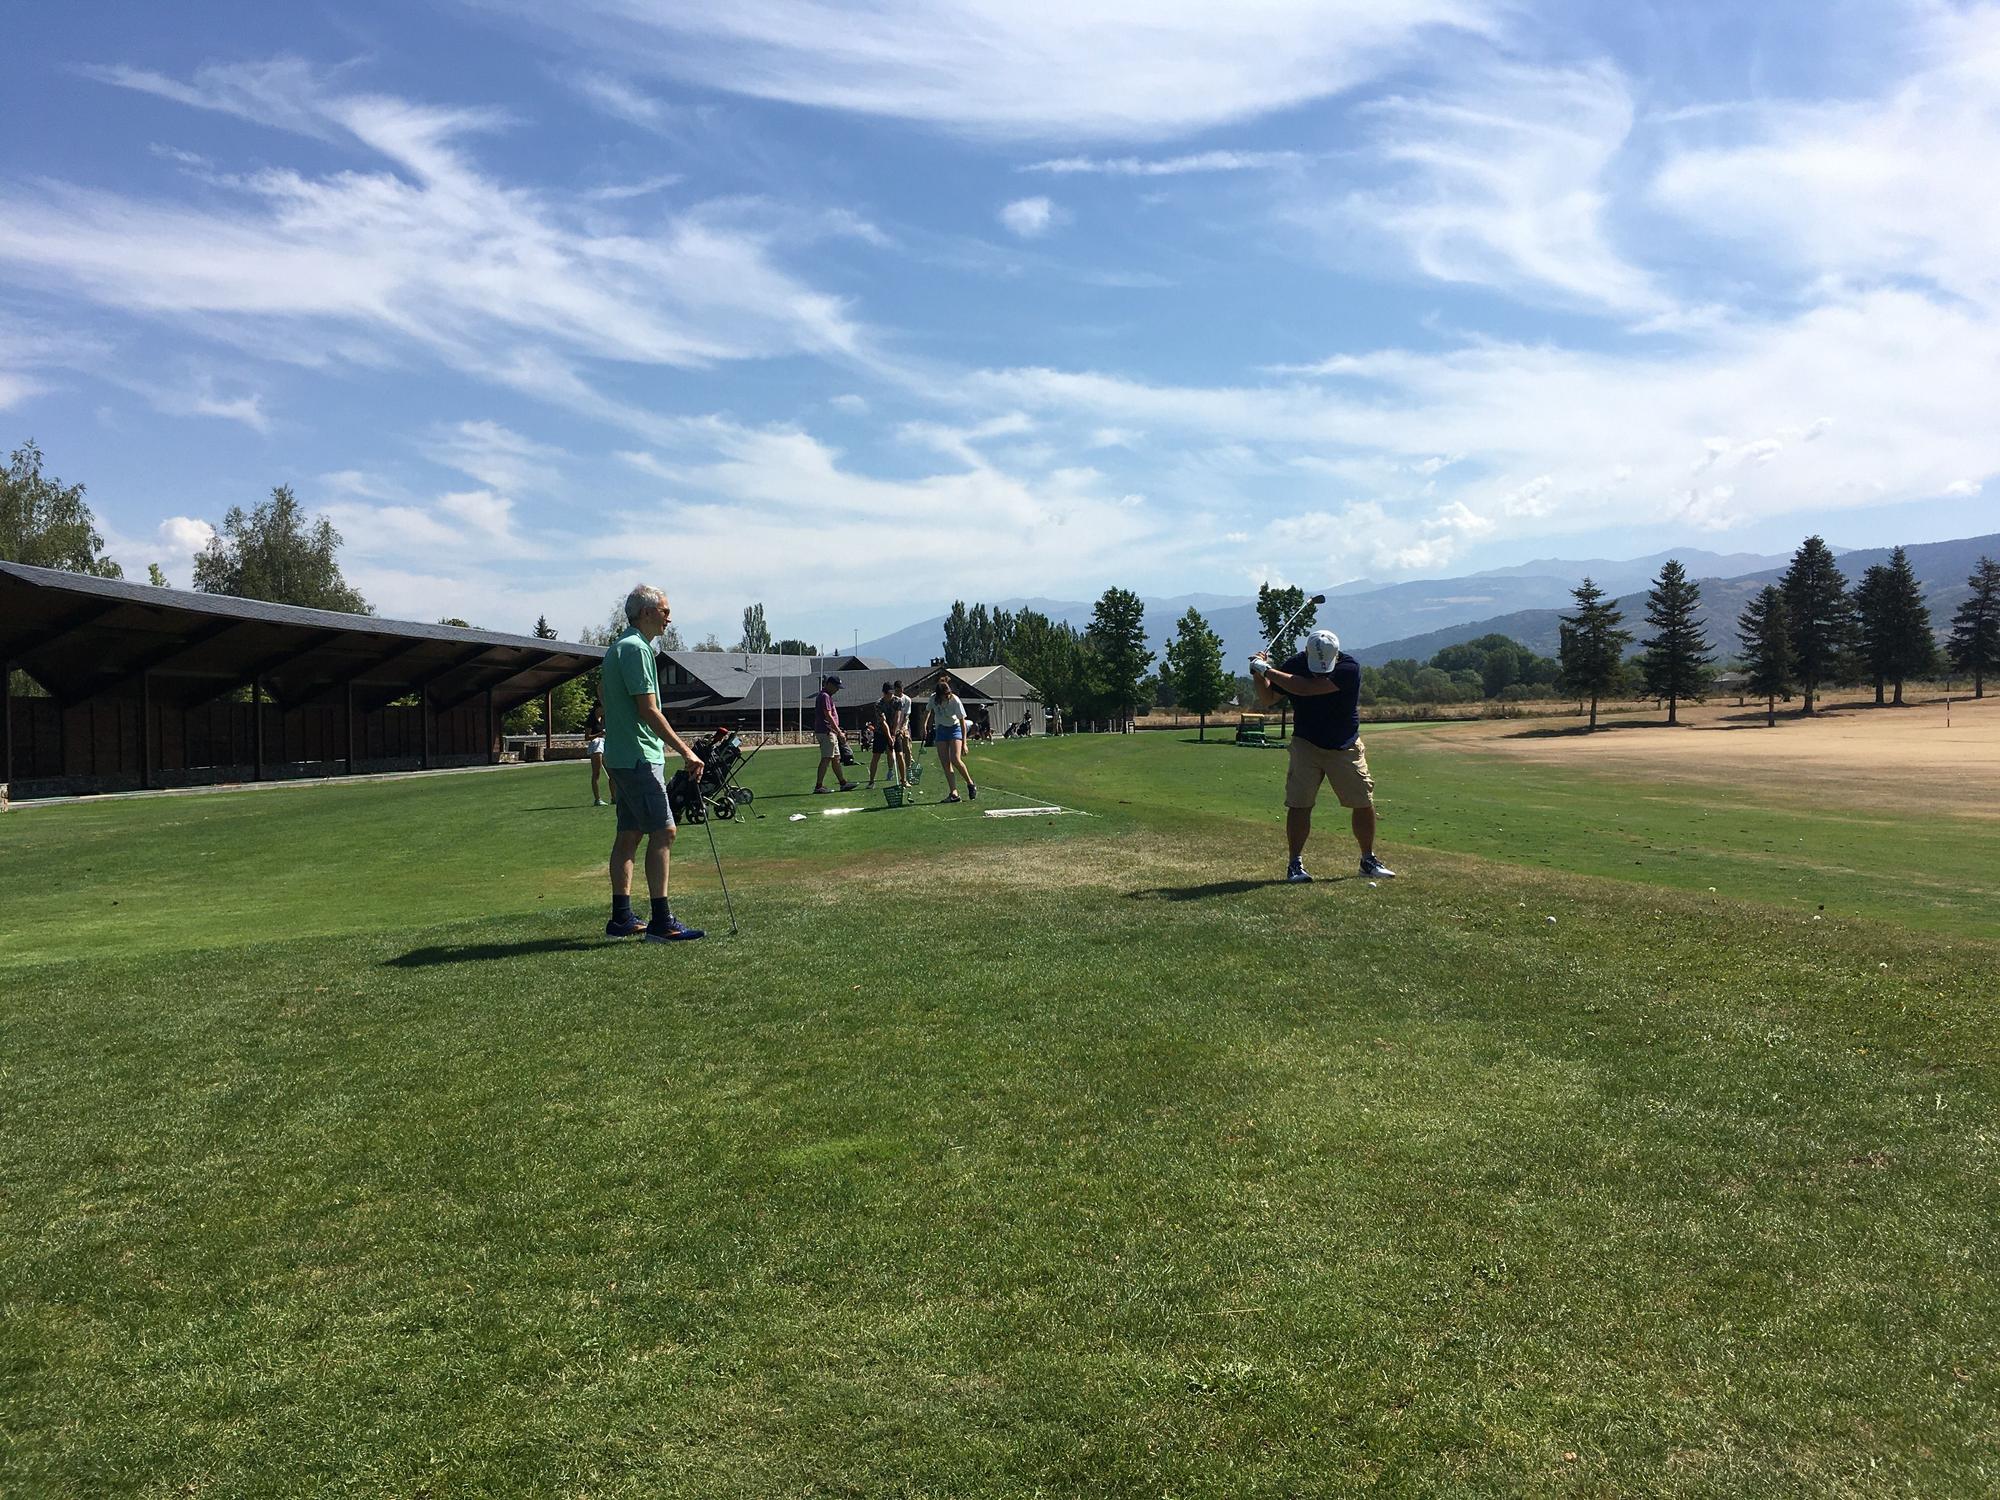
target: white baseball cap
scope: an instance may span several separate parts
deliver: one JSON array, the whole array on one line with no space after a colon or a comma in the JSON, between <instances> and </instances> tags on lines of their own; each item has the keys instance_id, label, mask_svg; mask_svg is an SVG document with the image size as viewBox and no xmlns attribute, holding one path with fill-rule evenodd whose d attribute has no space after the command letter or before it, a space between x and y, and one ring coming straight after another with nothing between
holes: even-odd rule
<instances>
[{"instance_id":1,"label":"white baseball cap","mask_svg":"<svg viewBox=\"0 0 2000 1500\"><path fill-rule=\"evenodd\" d=\"M1306 663L1309 670L1316 673L1325 673L1331 671L1338 660L1340 652L1339 641L1335 631L1321 627L1308 634L1305 644Z\"/></svg>"}]
</instances>

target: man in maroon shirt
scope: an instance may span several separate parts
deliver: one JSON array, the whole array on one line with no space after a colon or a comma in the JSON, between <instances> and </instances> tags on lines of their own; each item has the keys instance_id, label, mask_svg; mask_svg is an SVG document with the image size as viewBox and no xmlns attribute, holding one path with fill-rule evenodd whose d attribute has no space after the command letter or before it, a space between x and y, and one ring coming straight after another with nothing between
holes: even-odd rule
<instances>
[{"instance_id":1,"label":"man in maroon shirt","mask_svg":"<svg viewBox=\"0 0 2000 1500\"><path fill-rule=\"evenodd\" d=\"M833 769L839 790L844 792L857 790L856 784L847 780L840 770L841 752L847 740L834 704L834 693L842 687L841 679L836 675L828 675L823 680L822 689L815 699L815 728L821 757L814 792L822 795L831 791L824 783L829 769Z\"/></svg>"}]
</instances>

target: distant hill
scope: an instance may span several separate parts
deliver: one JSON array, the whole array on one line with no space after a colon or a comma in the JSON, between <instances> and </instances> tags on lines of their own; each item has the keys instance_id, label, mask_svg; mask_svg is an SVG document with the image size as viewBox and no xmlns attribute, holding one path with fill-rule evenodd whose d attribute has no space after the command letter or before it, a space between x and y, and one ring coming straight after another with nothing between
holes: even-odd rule
<instances>
[{"instance_id":1,"label":"distant hill","mask_svg":"<svg viewBox=\"0 0 2000 1500\"><path fill-rule=\"evenodd\" d=\"M1569 591L1586 573L1617 591L1649 581L1666 555L1680 556L1693 571L1712 567L1719 573L1740 562L1752 567L1781 565L1783 560L1748 554L1723 555L1688 549L1677 553L1624 561L1547 559L1465 577L1408 581L1386 585L1364 579L1327 589L1328 601L1318 610L1318 622L1336 630L1349 650L1440 630L1510 612L1558 607L1569 603ZM1225 659L1238 665L1263 644L1253 597L1196 594L1144 601L1146 630L1154 653L1161 654L1187 608L1196 607L1224 641ZM922 667L942 653L943 614L859 644L859 654ZM1015 598L996 601L1005 610L1032 608L1057 621L1083 628L1091 617L1093 602Z\"/></svg>"},{"instance_id":2,"label":"distant hill","mask_svg":"<svg viewBox=\"0 0 2000 1500\"><path fill-rule=\"evenodd\" d=\"M1570 607L1566 598L1563 607L1528 609L1452 625L1398 639L1376 642L1354 652L1365 665L1378 665L1398 657L1425 660L1446 647L1490 633L1505 634L1543 655L1555 655L1559 642L1558 620ZM1913 545L1906 549L1936 627L1942 630L1969 592L1965 581L1981 556L2000 557L2000 533L1980 537ZM1725 659L1737 650L1736 621L1749 600L1766 585L1778 582L1788 558L1746 575L1725 578L1699 577L1702 593L1699 616L1712 644ZM1850 585L1856 583L1867 567L1888 561L1892 548L1844 550L1837 560ZM1615 600L1636 640L1644 635L1645 587L1639 587ZM1686 562L1695 554L1677 554Z\"/></svg>"}]
</instances>

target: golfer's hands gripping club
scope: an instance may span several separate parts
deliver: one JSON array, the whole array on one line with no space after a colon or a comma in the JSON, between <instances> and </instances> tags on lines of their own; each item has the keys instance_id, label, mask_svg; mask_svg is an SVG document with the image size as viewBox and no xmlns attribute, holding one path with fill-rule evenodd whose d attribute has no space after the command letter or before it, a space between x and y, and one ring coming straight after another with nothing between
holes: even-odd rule
<instances>
[{"instance_id":1,"label":"golfer's hands gripping club","mask_svg":"<svg viewBox=\"0 0 2000 1500\"><path fill-rule=\"evenodd\" d=\"M1249 660L1249 671L1253 677L1260 677L1271 671L1271 665L1265 653L1260 652L1251 654Z\"/></svg>"}]
</instances>

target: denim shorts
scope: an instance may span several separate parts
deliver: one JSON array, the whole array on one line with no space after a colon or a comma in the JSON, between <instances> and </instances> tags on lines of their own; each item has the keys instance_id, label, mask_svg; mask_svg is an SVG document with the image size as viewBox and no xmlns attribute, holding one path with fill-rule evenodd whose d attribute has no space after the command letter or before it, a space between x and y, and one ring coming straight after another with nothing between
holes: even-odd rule
<instances>
[{"instance_id":1,"label":"denim shorts","mask_svg":"<svg viewBox=\"0 0 2000 1500\"><path fill-rule=\"evenodd\" d=\"M617 832L652 833L675 827L663 777L663 766L643 760L632 767L620 769L606 766L613 787Z\"/></svg>"}]
</instances>

